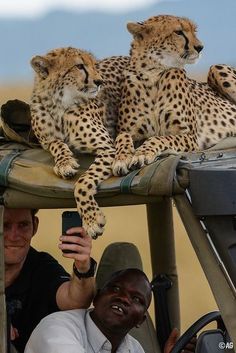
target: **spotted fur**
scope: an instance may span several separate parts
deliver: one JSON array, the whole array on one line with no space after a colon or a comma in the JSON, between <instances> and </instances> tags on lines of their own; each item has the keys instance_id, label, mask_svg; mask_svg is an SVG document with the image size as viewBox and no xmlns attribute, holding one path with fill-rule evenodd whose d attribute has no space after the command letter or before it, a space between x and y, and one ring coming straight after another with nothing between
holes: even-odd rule
<instances>
[{"instance_id":1,"label":"spotted fur","mask_svg":"<svg viewBox=\"0 0 236 353\"><path fill-rule=\"evenodd\" d=\"M112 174L111 168L115 151L113 142L104 124L105 112L105 107L99 98L95 98L102 83L102 79L95 67L96 62L92 55L79 49L69 47L52 50L44 56L36 56L32 58L31 63L36 73L32 97L30 106L32 119L32 126L35 134L43 147L51 153L55 162L54 170L57 175L65 179L75 176L79 167L78 161L73 152L80 151L96 153L95 160L84 174L79 177L75 184L74 193L78 211L82 216L83 224L89 235L95 238L102 233L105 223L105 219L103 214L94 198L100 183Z\"/></svg>"},{"instance_id":2,"label":"spotted fur","mask_svg":"<svg viewBox=\"0 0 236 353\"><path fill-rule=\"evenodd\" d=\"M111 99L113 92L117 92L115 108L113 118L117 117L116 156L113 166L114 175L126 174L132 168L139 167L150 163L164 151L184 152L208 148L227 136L235 135L236 131L235 122L236 115L235 94L235 84L232 80L233 75L235 83L235 69L217 68L212 68L209 77L210 84L197 82L188 78L184 69L185 64L192 64L198 59L203 46L196 34L196 26L190 19L166 15L152 17L141 23L130 23L126 26L133 37L131 46L130 57L120 57L108 59L99 63L99 69L105 81L109 80L109 92ZM228 74L232 83L231 91L225 89L227 85L221 80L223 71L232 70ZM109 67L118 67L118 61L120 69L119 88L116 83L116 71ZM110 112L109 117L112 121L112 113ZM215 76L211 79L213 71ZM220 86L223 88L220 93ZM136 145L140 146L135 149ZM227 98L231 97L231 101Z\"/></svg>"},{"instance_id":3,"label":"spotted fur","mask_svg":"<svg viewBox=\"0 0 236 353\"><path fill-rule=\"evenodd\" d=\"M212 65L210 68L208 75L208 84L219 94L228 99L234 103L236 103L236 68L223 64L219 65Z\"/></svg>"}]
</instances>

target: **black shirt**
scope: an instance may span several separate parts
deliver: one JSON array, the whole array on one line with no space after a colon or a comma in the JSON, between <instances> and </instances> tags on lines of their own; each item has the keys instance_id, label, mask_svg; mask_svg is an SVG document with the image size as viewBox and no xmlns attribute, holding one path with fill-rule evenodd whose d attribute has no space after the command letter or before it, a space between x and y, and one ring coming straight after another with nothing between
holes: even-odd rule
<instances>
[{"instance_id":1,"label":"black shirt","mask_svg":"<svg viewBox=\"0 0 236 353\"><path fill-rule=\"evenodd\" d=\"M11 285L5 289L8 315L10 316L12 325L18 330L19 336L13 343L18 351L22 353L31 333L42 318L51 313L59 310L59 309L56 303L56 292L62 283L69 280L70 276L56 260L50 255L44 252L39 252L32 248L30 248L21 272L12 285Z\"/></svg>"}]
</instances>

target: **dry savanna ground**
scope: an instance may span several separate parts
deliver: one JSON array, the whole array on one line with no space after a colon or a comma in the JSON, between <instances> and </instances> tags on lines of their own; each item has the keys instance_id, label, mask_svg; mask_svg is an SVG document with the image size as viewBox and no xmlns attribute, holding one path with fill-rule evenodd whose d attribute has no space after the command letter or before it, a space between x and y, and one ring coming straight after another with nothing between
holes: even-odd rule
<instances>
[{"instance_id":1,"label":"dry savanna ground","mask_svg":"<svg viewBox=\"0 0 236 353\"><path fill-rule=\"evenodd\" d=\"M180 290L182 326L182 330L186 329L191 323L207 312L216 309L216 305L213 298L207 282L194 252L175 208L174 209L174 219L176 246L177 262L180 286ZM145 206L140 205L138 206L132 206L105 208L104 211L107 218L107 225L105 233L102 237L93 242L93 256L99 260L103 250L109 243L117 241L129 241L135 243L141 252L142 255L144 270L151 279L151 271ZM52 253L70 272L72 267L71 261L63 258L57 246L58 242L58 238L61 233L61 219L60 217L62 210L43 210L39 211L40 223L39 231L33 242L36 248ZM18 85L5 85L0 88L0 101L3 105L8 99L19 99L29 101L31 86L30 84ZM150 311L153 312L153 306Z\"/></svg>"}]
</instances>

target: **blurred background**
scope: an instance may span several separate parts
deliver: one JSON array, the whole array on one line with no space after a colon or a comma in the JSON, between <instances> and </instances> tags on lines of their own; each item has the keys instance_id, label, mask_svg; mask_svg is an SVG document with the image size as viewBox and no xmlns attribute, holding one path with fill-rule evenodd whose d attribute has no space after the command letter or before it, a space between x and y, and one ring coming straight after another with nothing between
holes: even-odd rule
<instances>
[{"instance_id":1,"label":"blurred background","mask_svg":"<svg viewBox=\"0 0 236 353\"><path fill-rule=\"evenodd\" d=\"M168 14L189 17L198 25L198 36L204 44L204 48L201 60L196 64L187 68L188 74L198 80L204 80L209 66L216 63L225 63L236 66L236 50L235 46L236 28L235 16L236 12L236 0L174 0L170 1L142 0L0 0L0 41L1 45L0 66L0 105L8 100L17 98L29 102L32 87L33 75L29 62L32 56L44 54L53 48L65 46L73 46L82 48L92 52L99 59L112 55L128 55L131 37L126 28L126 23L130 21L142 21L153 15ZM182 322L182 330L186 328L201 315L217 308L202 271L190 244L174 206L174 217L176 237L177 262L180 281L180 287ZM108 243L115 241L130 241L135 243L141 251L145 271L151 280L151 272L145 206L124 206L104 209L107 219L107 225L105 234L93 243L93 256L99 260L103 250ZM38 234L33 241L36 248L51 252L70 272L72 265L70 261L63 259L57 247L59 235L61 234L61 210L41 210L39 214L40 220L40 226Z\"/></svg>"}]
</instances>

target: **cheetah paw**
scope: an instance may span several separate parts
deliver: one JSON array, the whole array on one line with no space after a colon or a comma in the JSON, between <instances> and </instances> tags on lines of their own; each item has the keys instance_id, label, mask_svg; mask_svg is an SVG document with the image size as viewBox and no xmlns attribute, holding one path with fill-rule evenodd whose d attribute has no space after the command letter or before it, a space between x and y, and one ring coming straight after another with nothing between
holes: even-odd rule
<instances>
[{"instance_id":1,"label":"cheetah paw","mask_svg":"<svg viewBox=\"0 0 236 353\"><path fill-rule=\"evenodd\" d=\"M90 237L94 239L97 239L97 237L102 235L104 231L105 223L106 225L106 220L104 214L100 211L99 211L96 217L91 220L90 220L87 224L86 219L83 218L83 226L84 228L87 232Z\"/></svg>"},{"instance_id":2,"label":"cheetah paw","mask_svg":"<svg viewBox=\"0 0 236 353\"><path fill-rule=\"evenodd\" d=\"M76 175L80 165L77 162L74 158L67 158L65 159L60 161L55 164L54 169L55 174L64 179L68 179L71 178Z\"/></svg>"},{"instance_id":3,"label":"cheetah paw","mask_svg":"<svg viewBox=\"0 0 236 353\"><path fill-rule=\"evenodd\" d=\"M158 156L159 154L156 152L146 152L144 153L136 153L133 157L129 165L129 169L137 169L149 164L153 163Z\"/></svg>"},{"instance_id":4,"label":"cheetah paw","mask_svg":"<svg viewBox=\"0 0 236 353\"><path fill-rule=\"evenodd\" d=\"M113 163L112 167L113 175L118 176L120 176L128 174L130 170L129 165L131 163L133 155L132 154L129 154L125 155L121 155L116 157Z\"/></svg>"}]
</instances>

